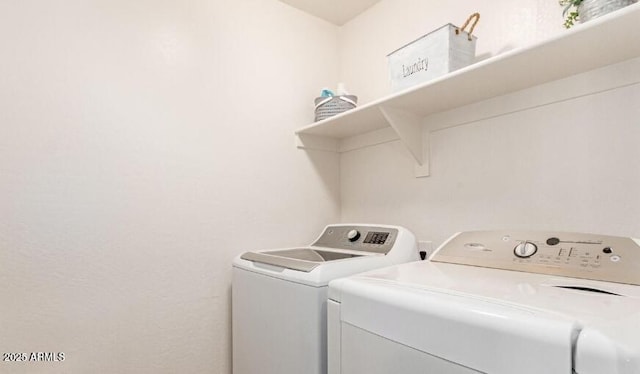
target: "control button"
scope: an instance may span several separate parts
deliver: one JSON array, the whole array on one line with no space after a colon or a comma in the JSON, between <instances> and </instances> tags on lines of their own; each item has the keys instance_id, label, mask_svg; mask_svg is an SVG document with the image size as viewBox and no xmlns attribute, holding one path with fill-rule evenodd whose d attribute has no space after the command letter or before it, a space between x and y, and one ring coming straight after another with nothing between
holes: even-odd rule
<instances>
[{"instance_id":1,"label":"control button","mask_svg":"<svg viewBox=\"0 0 640 374\"><path fill-rule=\"evenodd\" d=\"M537 251L537 246L534 244L530 242L525 242L518 244L514 249L514 253L517 257L524 258L528 258L535 254Z\"/></svg>"},{"instance_id":2,"label":"control button","mask_svg":"<svg viewBox=\"0 0 640 374\"><path fill-rule=\"evenodd\" d=\"M465 243L465 247L471 250L475 250L482 251L486 249L486 248L483 244L479 243Z\"/></svg>"},{"instance_id":3,"label":"control button","mask_svg":"<svg viewBox=\"0 0 640 374\"><path fill-rule=\"evenodd\" d=\"M614 255L610 256L610 261L615 262L619 262L621 259L621 257L617 255Z\"/></svg>"},{"instance_id":4,"label":"control button","mask_svg":"<svg viewBox=\"0 0 640 374\"><path fill-rule=\"evenodd\" d=\"M353 242L357 241L360 237L360 232L354 229L352 230L351 230L347 233L347 237L349 241Z\"/></svg>"},{"instance_id":5,"label":"control button","mask_svg":"<svg viewBox=\"0 0 640 374\"><path fill-rule=\"evenodd\" d=\"M613 252L611 248L610 247L607 247L603 248L602 252L608 254L609 254Z\"/></svg>"},{"instance_id":6,"label":"control button","mask_svg":"<svg viewBox=\"0 0 640 374\"><path fill-rule=\"evenodd\" d=\"M569 252L569 257L574 257L578 255L579 251L577 248L571 247L570 251Z\"/></svg>"},{"instance_id":7,"label":"control button","mask_svg":"<svg viewBox=\"0 0 640 374\"><path fill-rule=\"evenodd\" d=\"M563 248L560 248L558 255L558 256L562 256L566 255L567 250Z\"/></svg>"},{"instance_id":8,"label":"control button","mask_svg":"<svg viewBox=\"0 0 640 374\"><path fill-rule=\"evenodd\" d=\"M554 246L560 243L560 242L559 238L555 237L550 237L552 238L548 238L546 242L548 246Z\"/></svg>"}]
</instances>

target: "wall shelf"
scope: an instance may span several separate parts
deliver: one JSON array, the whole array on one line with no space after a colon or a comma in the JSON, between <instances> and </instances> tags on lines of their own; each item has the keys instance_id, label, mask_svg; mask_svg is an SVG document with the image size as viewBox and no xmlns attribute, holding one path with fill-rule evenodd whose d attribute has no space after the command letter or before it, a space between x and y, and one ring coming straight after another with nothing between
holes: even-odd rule
<instances>
[{"instance_id":1,"label":"wall shelf","mask_svg":"<svg viewBox=\"0 0 640 374\"><path fill-rule=\"evenodd\" d=\"M296 131L297 147L304 149L314 149L341 152L340 142L346 139L383 129L392 129L411 152L420 168L417 174L428 175L428 134L423 138L424 118L431 115L535 86L635 58L640 56L640 39L634 30L640 22L640 4L634 4L618 11L577 26L550 40L524 48L519 48L479 62L441 77L388 96L333 117L303 127Z\"/></svg>"}]
</instances>

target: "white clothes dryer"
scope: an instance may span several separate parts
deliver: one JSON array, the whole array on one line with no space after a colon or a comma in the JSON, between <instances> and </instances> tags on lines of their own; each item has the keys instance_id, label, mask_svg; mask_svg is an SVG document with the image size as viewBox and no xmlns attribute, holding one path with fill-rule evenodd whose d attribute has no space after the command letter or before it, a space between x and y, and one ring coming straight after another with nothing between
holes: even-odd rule
<instances>
[{"instance_id":1,"label":"white clothes dryer","mask_svg":"<svg viewBox=\"0 0 640 374\"><path fill-rule=\"evenodd\" d=\"M640 374L640 240L627 238L577 233L509 231L460 232L440 246L427 261L398 265L330 282L328 309L329 374L415 374L419 373L458 374L482 373L493 374Z\"/></svg>"},{"instance_id":2,"label":"white clothes dryer","mask_svg":"<svg viewBox=\"0 0 640 374\"><path fill-rule=\"evenodd\" d=\"M326 374L326 308L328 284L330 280L369 270L417 260L419 256L414 235L408 230L399 226L356 224L337 224L327 226L316 240L308 247L265 250L245 253L233 260L232 286L233 374Z\"/></svg>"}]
</instances>

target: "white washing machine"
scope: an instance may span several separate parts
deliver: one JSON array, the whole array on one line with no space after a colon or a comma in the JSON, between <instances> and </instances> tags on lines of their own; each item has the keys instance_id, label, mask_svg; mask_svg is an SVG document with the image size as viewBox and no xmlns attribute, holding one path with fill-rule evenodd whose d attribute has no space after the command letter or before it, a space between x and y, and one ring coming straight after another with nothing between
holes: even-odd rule
<instances>
[{"instance_id":1,"label":"white washing machine","mask_svg":"<svg viewBox=\"0 0 640 374\"><path fill-rule=\"evenodd\" d=\"M314 243L304 248L292 248L247 252L233 260L232 283L233 374L323 374L327 373L326 352L326 308L328 284L330 280L374 269L419 259L415 236L410 231L399 226L338 224L327 226Z\"/></svg>"},{"instance_id":2,"label":"white washing machine","mask_svg":"<svg viewBox=\"0 0 640 374\"><path fill-rule=\"evenodd\" d=\"M395 266L333 281L330 285L328 308L329 374L378 374L403 373L466 374L473 373L504 374L639 374L640 369L640 242L636 239L586 234L550 232L494 231L458 233L448 240L426 261Z\"/></svg>"}]
</instances>

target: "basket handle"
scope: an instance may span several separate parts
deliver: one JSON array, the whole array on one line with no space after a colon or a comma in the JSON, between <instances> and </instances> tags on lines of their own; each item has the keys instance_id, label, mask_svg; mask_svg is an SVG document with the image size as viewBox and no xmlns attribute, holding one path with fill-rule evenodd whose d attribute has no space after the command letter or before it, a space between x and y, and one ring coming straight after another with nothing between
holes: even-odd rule
<instances>
[{"instance_id":1,"label":"basket handle","mask_svg":"<svg viewBox=\"0 0 640 374\"><path fill-rule=\"evenodd\" d=\"M472 39L472 34L474 29L479 21L480 17L480 14L476 12L469 16L468 18L461 28L457 29L456 30L456 34L458 34L462 31L465 31L466 27L468 26L472 19L474 19L474 21L470 28L468 32L468 40L471 41Z\"/></svg>"},{"instance_id":2,"label":"basket handle","mask_svg":"<svg viewBox=\"0 0 640 374\"><path fill-rule=\"evenodd\" d=\"M333 98L334 97L330 96L319 102L315 105L315 108L316 110L321 106L332 100Z\"/></svg>"},{"instance_id":3,"label":"basket handle","mask_svg":"<svg viewBox=\"0 0 640 374\"><path fill-rule=\"evenodd\" d=\"M354 101L345 96L339 96L339 99L355 106L357 106L357 103Z\"/></svg>"},{"instance_id":4,"label":"basket handle","mask_svg":"<svg viewBox=\"0 0 640 374\"><path fill-rule=\"evenodd\" d=\"M315 105L315 110L316 110L321 106L327 103L333 99L336 98L351 104L357 107L357 103L354 101L345 96L332 96L326 98Z\"/></svg>"}]
</instances>

